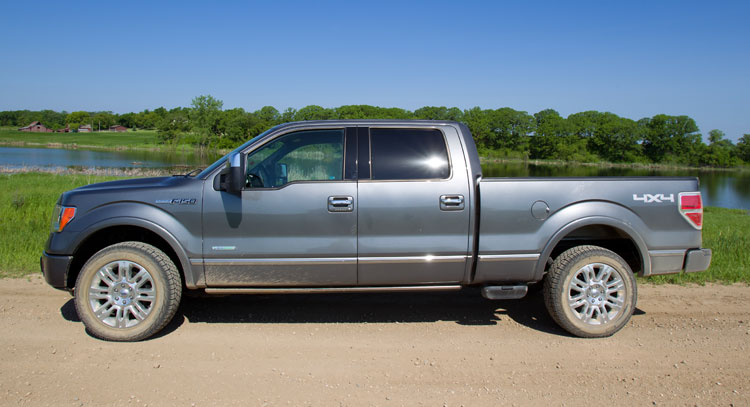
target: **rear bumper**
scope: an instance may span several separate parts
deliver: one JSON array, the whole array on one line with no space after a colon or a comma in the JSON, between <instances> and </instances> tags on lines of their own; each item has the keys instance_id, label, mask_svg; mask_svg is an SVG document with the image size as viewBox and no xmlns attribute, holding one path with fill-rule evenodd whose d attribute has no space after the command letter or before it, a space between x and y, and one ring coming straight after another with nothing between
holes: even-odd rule
<instances>
[{"instance_id":1,"label":"rear bumper","mask_svg":"<svg viewBox=\"0 0 750 407\"><path fill-rule=\"evenodd\" d=\"M686 253L684 271L689 273L703 271L707 270L710 265L712 254L711 249L697 249L693 250L690 250Z\"/></svg>"},{"instance_id":2,"label":"rear bumper","mask_svg":"<svg viewBox=\"0 0 750 407\"><path fill-rule=\"evenodd\" d=\"M649 275L659 275L679 273L683 271L689 273L703 271L707 270L710 264L712 253L711 249L703 249L675 250L662 250L650 251L649 255L651 263L651 271Z\"/></svg>"},{"instance_id":3,"label":"rear bumper","mask_svg":"<svg viewBox=\"0 0 750 407\"><path fill-rule=\"evenodd\" d=\"M45 252L44 252L40 259L40 264L41 270L48 284L57 289L68 290L67 283L67 276L73 257L71 256L67 256L51 255Z\"/></svg>"}]
</instances>

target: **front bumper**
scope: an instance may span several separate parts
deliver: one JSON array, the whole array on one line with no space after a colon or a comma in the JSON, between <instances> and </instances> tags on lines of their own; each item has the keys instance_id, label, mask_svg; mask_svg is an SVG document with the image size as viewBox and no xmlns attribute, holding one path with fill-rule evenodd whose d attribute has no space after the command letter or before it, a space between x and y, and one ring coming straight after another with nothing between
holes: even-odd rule
<instances>
[{"instance_id":1,"label":"front bumper","mask_svg":"<svg viewBox=\"0 0 750 407\"><path fill-rule=\"evenodd\" d=\"M40 259L40 264L41 270L48 284L55 288L63 290L70 290L67 286L67 276L73 257L71 256L67 256L51 255L45 252L44 252Z\"/></svg>"}]
</instances>

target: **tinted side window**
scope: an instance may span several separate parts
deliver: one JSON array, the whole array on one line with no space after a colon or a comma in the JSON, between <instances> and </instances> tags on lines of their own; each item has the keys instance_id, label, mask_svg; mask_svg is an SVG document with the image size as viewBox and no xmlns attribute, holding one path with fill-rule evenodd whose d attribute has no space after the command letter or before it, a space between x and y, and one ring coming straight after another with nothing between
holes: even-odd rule
<instances>
[{"instance_id":1,"label":"tinted side window","mask_svg":"<svg viewBox=\"0 0 750 407\"><path fill-rule=\"evenodd\" d=\"M302 131L282 136L248 155L246 168L247 174L247 187L257 188L279 187L294 181L334 181L343 179L343 148L344 130L318 130Z\"/></svg>"},{"instance_id":2,"label":"tinted side window","mask_svg":"<svg viewBox=\"0 0 750 407\"><path fill-rule=\"evenodd\" d=\"M371 129L371 157L372 179L383 180L428 179L444 179L449 177L450 169L444 137L439 130L431 129Z\"/></svg>"}]
</instances>

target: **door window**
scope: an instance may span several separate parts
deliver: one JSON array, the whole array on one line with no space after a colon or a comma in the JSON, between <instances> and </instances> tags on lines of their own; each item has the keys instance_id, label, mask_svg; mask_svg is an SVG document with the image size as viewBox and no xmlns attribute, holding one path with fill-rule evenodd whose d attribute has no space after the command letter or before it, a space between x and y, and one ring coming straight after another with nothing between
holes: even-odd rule
<instances>
[{"instance_id":1,"label":"door window","mask_svg":"<svg viewBox=\"0 0 750 407\"><path fill-rule=\"evenodd\" d=\"M435 129L381 129L371 128L370 133L372 179L377 180L443 179L450 177L450 168L446 146L442 132Z\"/></svg>"},{"instance_id":2,"label":"door window","mask_svg":"<svg viewBox=\"0 0 750 407\"><path fill-rule=\"evenodd\" d=\"M334 129L332 130L311 130L292 133L280 137L248 155L246 166L246 187L251 188L277 188L295 181L332 181L343 180L343 155L344 129Z\"/></svg>"}]
</instances>

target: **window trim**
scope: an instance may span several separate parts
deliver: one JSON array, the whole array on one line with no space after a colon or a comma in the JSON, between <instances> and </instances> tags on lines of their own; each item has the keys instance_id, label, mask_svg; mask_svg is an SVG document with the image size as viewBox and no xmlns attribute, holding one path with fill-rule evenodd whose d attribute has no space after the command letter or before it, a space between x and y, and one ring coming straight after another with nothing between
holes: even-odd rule
<instances>
[{"instance_id":1,"label":"window trim","mask_svg":"<svg viewBox=\"0 0 750 407\"><path fill-rule=\"evenodd\" d=\"M369 146L370 162L370 177L366 179L360 179L357 181L368 182L448 182L453 179L454 171L450 149L450 146L447 138L442 128L435 126L418 126L418 127L406 125L398 126L390 125L385 125L381 126L377 125L367 126L367 130ZM424 178L402 179L396 179L380 180L372 178L372 152L371 141L372 137L371 133L371 129L384 129L407 130L437 130L442 136L448 161L449 173L446 178Z\"/></svg>"}]
</instances>

